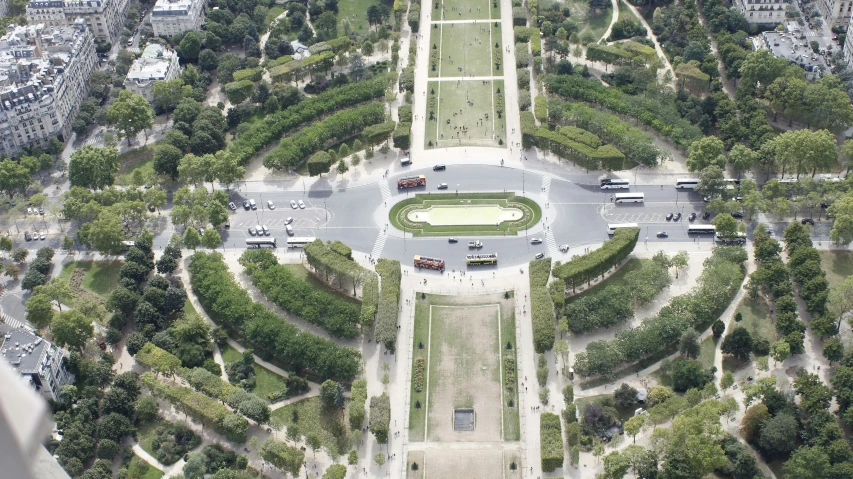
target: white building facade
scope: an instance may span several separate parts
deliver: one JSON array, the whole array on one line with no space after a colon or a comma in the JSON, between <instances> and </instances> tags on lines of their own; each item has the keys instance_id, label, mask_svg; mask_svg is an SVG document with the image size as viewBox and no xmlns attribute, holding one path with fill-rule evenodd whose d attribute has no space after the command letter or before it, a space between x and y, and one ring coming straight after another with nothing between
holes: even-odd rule
<instances>
[{"instance_id":1,"label":"white building facade","mask_svg":"<svg viewBox=\"0 0 853 479\"><path fill-rule=\"evenodd\" d=\"M45 147L52 137L64 142L71 135L71 121L80 104L88 95L87 83L94 69L96 62L93 35L81 18L73 27L18 26L10 25L7 29L7 33L0 38L0 155L17 156L29 147Z\"/></svg>"},{"instance_id":2,"label":"white building facade","mask_svg":"<svg viewBox=\"0 0 853 479\"><path fill-rule=\"evenodd\" d=\"M27 13L28 23L33 25L42 24L49 26L72 26L77 18L83 18L93 33L96 41L103 43L114 42L119 38L124 27L129 4L129 0L32 0L27 6Z\"/></svg>"},{"instance_id":3,"label":"white building facade","mask_svg":"<svg viewBox=\"0 0 853 479\"><path fill-rule=\"evenodd\" d=\"M134 61L130 68L124 82L126 89L145 98L148 102L153 102L153 84L157 81L166 81L174 79L180 76L181 70L179 65L178 56L175 51L156 43L150 43L146 47L141 56Z\"/></svg>"},{"instance_id":4,"label":"white building facade","mask_svg":"<svg viewBox=\"0 0 853 479\"><path fill-rule=\"evenodd\" d=\"M6 361L22 376L46 399L57 400L60 388L65 385L73 384L74 376L66 370L65 360L68 356L68 352L54 345L24 328L11 329L5 336L0 351L0 355L4 356Z\"/></svg>"},{"instance_id":5,"label":"white building facade","mask_svg":"<svg viewBox=\"0 0 853 479\"><path fill-rule=\"evenodd\" d=\"M824 23L831 26L836 26L847 27L850 22L853 11L853 0L819 0L817 3L818 8L822 15Z\"/></svg>"},{"instance_id":6,"label":"white building facade","mask_svg":"<svg viewBox=\"0 0 853 479\"><path fill-rule=\"evenodd\" d=\"M744 16L749 23L756 24L779 24L784 23L786 19L785 14L786 3L782 0L735 0L734 5Z\"/></svg>"},{"instance_id":7,"label":"white building facade","mask_svg":"<svg viewBox=\"0 0 853 479\"><path fill-rule=\"evenodd\" d=\"M166 38L170 38L176 35L180 35L188 31L199 31L204 20L204 13L203 8L206 0L157 0L151 12L151 21L154 35Z\"/></svg>"}]
</instances>

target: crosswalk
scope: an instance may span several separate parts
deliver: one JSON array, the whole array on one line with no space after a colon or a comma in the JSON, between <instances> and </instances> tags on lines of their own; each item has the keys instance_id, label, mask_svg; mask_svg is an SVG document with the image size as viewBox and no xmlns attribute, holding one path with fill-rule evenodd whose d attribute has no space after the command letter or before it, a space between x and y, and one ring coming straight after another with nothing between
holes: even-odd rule
<instances>
[{"instance_id":1,"label":"crosswalk","mask_svg":"<svg viewBox=\"0 0 853 479\"><path fill-rule=\"evenodd\" d=\"M374 259L378 259L380 256L387 240L388 235L384 231L380 231L373 248L371 252L371 257Z\"/></svg>"},{"instance_id":2,"label":"crosswalk","mask_svg":"<svg viewBox=\"0 0 853 479\"><path fill-rule=\"evenodd\" d=\"M554 235L550 227L545 233L545 242L548 249L548 255L553 258L558 257L559 251Z\"/></svg>"},{"instance_id":3,"label":"crosswalk","mask_svg":"<svg viewBox=\"0 0 853 479\"><path fill-rule=\"evenodd\" d=\"M612 213L604 215L608 222L617 223L667 223L665 213L655 213L613 214Z\"/></svg>"},{"instance_id":4,"label":"crosswalk","mask_svg":"<svg viewBox=\"0 0 853 479\"><path fill-rule=\"evenodd\" d=\"M542 202L547 204L548 200L550 191L551 181L551 176L545 175L542 182Z\"/></svg>"},{"instance_id":5,"label":"crosswalk","mask_svg":"<svg viewBox=\"0 0 853 479\"><path fill-rule=\"evenodd\" d=\"M390 190L387 181L383 180L379 182L379 188L382 196L383 202L390 200L391 196Z\"/></svg>"},{"instance_id":6,"label":"crosswalk","mask_svg":"<svg viewBox=\"0 0 853 479\"><path fill-rule=\"evenodd\" d=\"M12 317L5 313L0 313L0 316L2 316L3 322L12 327L13 328L19 328L32 329L25 324L21 321Z\"/></svg>"}]
</instances>

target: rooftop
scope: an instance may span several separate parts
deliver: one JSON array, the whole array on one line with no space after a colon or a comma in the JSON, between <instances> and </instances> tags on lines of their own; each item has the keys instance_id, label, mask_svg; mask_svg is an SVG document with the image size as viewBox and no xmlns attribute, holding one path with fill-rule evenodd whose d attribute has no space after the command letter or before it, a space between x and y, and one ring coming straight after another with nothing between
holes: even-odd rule
<instances>
[{"instance_id":1,"label":"rooftop","mask_svg":"<svg viewBox=\"0 0 853 479\"><path fill-rule=\"evenodd\" d=\"M8 363L21 374L35 374L39 372L39 365L42 358L50 348L50 343L27 330L22 328L11 329L5 336L3 344L0 347L0 354L5 357Z\"/></svg>"},{"instance_id":2,"label":"rooftop","mask_svg":"<svg viewBox=\"0 0 853 479\"><path fill-rule=\"evenodd\" d=\"M157 1L152 9L152 15L157 16L173 15L186 14L194 3L203 0L157 0Z\"/></svg>"},{"instance_id":3,"label":"rooftop","mask_svg":"<svg viewBox=\"0 0 853 479\"><path fill-rule=\"evenodd\" d=\"M127 80L134 81L156 80L165 78L171 65L172 59L176 54L176 52L159 44L151 43L145 49L140 57L134 61L127 75Z\"/></svg>"},{"instance_id":4,"label":"rooftop","mask_svg":"<svg viewBox=\"0 0 853 479\"><path fill-rule=\"evenodd\" d=\"M796 64L808 72L829 71L829 67L826 59L823 54L814 52L809 44L809 37L802 38L802 33L797 29L789 29L785 32L762 32L760 39L760 47L768 49L776 58L783 58L792 63Z\"/></svg>"}]
</instances>

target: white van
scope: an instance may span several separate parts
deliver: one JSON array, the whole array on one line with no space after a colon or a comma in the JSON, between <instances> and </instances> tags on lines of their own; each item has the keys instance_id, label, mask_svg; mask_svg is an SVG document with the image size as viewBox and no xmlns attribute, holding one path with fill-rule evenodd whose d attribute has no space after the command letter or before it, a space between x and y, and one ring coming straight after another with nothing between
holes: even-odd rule
<instances>
[{"instance_id":1,"label":"white van","mask_svg":"<svg viewBox=\"0 0 853 479\"><path fill-rule=\"evenodd\" d=\"M251 210L255 210L257 209L257 205L254 199L250 199L249 203Z\"/></svg>"},{"instance_id":2,"label":"white van","mask_svg":"<svg viewBox=\"0 0 853 479\"><path fill-rule=\"evenodd\" d=\"M292 236L294 233L292 226L289 224L285 227L288 235Z\"/></svg>"},{"instance_id":3,"label":"white van","mask_svg":"<svg viewBox=\"0 0 853 479\"><path fill-rule=\"evenodd\" d=\"M411 164L411 158L408 156L401 158L400 161L401 166L407 166Z\"/></svg>"}]
</instances>

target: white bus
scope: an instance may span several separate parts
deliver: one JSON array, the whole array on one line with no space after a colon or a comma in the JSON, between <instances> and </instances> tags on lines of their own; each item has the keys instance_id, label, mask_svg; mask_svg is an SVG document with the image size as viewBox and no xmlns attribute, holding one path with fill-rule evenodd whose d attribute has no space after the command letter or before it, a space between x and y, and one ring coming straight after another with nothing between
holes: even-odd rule
<instances>
[{"instance_id":1,"label":"white bus","mask_svg":"<svg viewBox=\"0 0 853 479\"><path fill-rule=\"evenodd\" d=\"M317 239L314 237L291 237L287 239L287 248L297 248L304 247L306 244L314 242Z\"/></svg>"},{"instance_id":2,"label":"white bus","mask_svg":"<svg viewBox=\"0 0 853 479\"><path fill-rule=\"evenodd\" d=\"M623 228L639 228L639 224L635 223L625 223L621 224L608 224L608 234L611 235L615 234L616 229Z\"/></svg>"},{"instance_id":3,"label":"white bus","mask_svg":"<svg viewBox=\"0 0 853 479\"><path fill-rule=\"evenodd\" d=\"M675 185L676 189L694 189L698 184L700 180L698 179L689 179L681 178L676 180L676 184Z\"/></svg>"},{"instance_id":4,"label":"white bus","mask_svg":"<svg viewBox=\"0 0 853 479\"><path fill-rule=\"evenodd\" d=\"M263 237L259 238L247 238L246 241L247 248L259 248L265 247L276 248L277 244L276 239L272 237Z\"/></svg>"},{"instance_id":5,"label":"white bus","mask_svg":"<svg viewBox=\"0 0 853 479\"><path fill-rule=\"evenodd\" d=\"M714 225L690 225L688 228L688 234L715 234L716 230Z\"/></svg>"},{"instance_id":6,"label":"white bus","mask_svg":"<svg viewBox=\"0 0 853 479\"><path fill-rule=\"evenodd\" d=\"M644 203L644 193L616 193L614 196L615 200L613 201L616 203Z\"/></svg>"},{"instance_id":7,"label":"white bus","mask_svg":"<svg viewBox=\"0 0 853 479\"><path fill-rule=\"evenodd\" d=\"M602 183L600 187L602 190L607 189L626 189L630 188L630 184L629 180L625 179L613 179L605 183Z\"/></svg>"}]
</instances>

